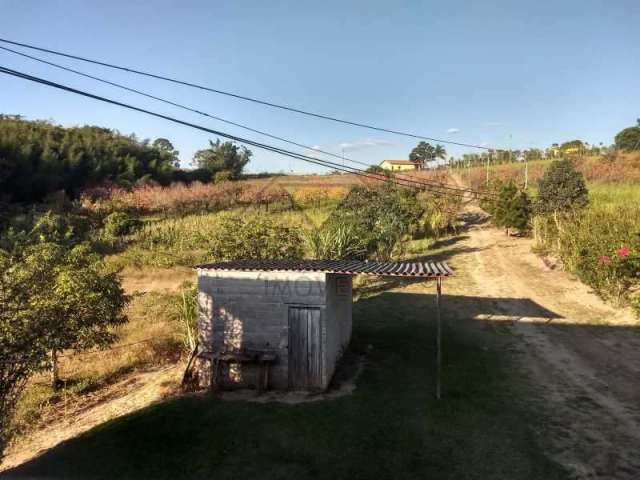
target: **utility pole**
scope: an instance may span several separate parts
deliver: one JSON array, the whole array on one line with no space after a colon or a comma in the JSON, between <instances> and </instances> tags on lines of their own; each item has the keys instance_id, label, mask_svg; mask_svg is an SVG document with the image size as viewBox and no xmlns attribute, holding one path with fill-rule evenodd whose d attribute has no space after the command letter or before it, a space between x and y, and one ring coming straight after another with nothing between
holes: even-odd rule
<instances>
[{"instance_id":1,"label":"utility pole","mask_svg":"<svg viewBox=\"0 0 640 480\"><path fill-rule=\"evenodd\" d=\"M486 186L488 189L489 185L489 166L490 154L488 154L486 158Z\"/></svg>"}]
</instances>

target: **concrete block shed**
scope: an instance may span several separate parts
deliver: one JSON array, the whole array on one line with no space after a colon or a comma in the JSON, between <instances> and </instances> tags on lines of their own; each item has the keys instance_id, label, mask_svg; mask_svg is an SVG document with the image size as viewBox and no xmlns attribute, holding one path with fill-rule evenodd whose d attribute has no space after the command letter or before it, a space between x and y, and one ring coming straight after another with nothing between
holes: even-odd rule
<instances>
[{"instance_id":1,"label":"concrete block shed","mask_svg":"<svg viewBox=\"0 0 640 480\"><path fill-rule=\"evenodd\" d=\"M323 390L328 387L339 359L350 343L352 327L352 277L357 274L391 276L407 276L437 279L439 293L441 279L454 273L445 263L414 263L312 260L238 260L197 266L199 312L198 331L199 339L198 368L201 384L223 388L243 387L270 388L278 390Z\"/></svg>"}]
</instances>

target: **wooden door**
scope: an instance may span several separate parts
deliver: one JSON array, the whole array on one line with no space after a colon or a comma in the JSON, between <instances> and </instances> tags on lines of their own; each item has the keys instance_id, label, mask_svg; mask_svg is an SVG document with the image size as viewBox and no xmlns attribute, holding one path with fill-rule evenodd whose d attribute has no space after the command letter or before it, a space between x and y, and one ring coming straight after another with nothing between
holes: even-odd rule
<instances>
[{"instance_id":1,"label":"wooden door","mask_svg":"<svg viewBox=\"0 0 640 480\"><path fill-rule=\"evenodd\" d=\"M321 368L321 351L320 308L314 307L289 307L289 386L295 389L318 388L322 387Z\"/></svg>"}]
</instances>

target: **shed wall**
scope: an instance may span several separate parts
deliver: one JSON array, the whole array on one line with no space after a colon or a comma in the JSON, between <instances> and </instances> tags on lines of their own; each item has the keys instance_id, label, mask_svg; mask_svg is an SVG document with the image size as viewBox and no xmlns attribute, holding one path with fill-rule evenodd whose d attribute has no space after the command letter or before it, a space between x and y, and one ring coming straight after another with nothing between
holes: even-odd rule
<instances>
[{"instance_id":1,"label":"shed wall","mask_svg":"<svg viewBox=\"0 0 640 480\"><path fill-rule=\"evenodd\" d=\"M325 389L331 380L338 361L347 347L351 338L352 324L352 279L351 275L327 274L326 281L326 298L325 327L323 332L325 351L325 361L323 371L323 382Z\"/></svg>"},{"instance_id":2,"label":"shed wall","mask_svg":"<svg viewBox=\"0 0 640 480\"><path fill-rule=\"evenodd\" d=\"M266 350L274 352L278 357L271 371L271 386L276 389L286 389L288 385L288 309L290 305L309 305L322 307L322 317L326 318L324 312L326 301L325 274L301 272L251 272L198 270L199 299L199 324L200 344L204 350L217 351L244 349ZM227 381L240 386L256 385L258 369L253 365L246 365L241 368L236 366L228 372Z\"/></svg>"}]
</instances>

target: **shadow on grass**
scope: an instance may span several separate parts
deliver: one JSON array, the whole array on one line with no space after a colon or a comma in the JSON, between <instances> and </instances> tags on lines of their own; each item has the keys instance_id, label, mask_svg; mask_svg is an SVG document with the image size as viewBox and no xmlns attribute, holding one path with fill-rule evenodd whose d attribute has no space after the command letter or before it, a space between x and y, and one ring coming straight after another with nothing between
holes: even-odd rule
<instances>
[{"instance_id":1,"label":"shadow on grass","mask_svg":"<svg viewBox=\"0 0 640 480\"><path fill-rule=\"evenodd\" d=\"M365 366L352 396L295 406L222 400L207 394L176 398L108 422L45 453L41 457L4 474L3 478L198 478L324 479L459 478L498 479L565 478L563 471L543 455L530 427L538 421L523 399L528 399L526 387L512 365L508 344L514 337L475 327L470 318L494 311L493 299L444 295L444 399L434 400L434 295L389 292L355 302L352 352L365 357ZM508 299L516 309L538 315L553 315L528 300Z\"/></svg>"}]
</instances>

